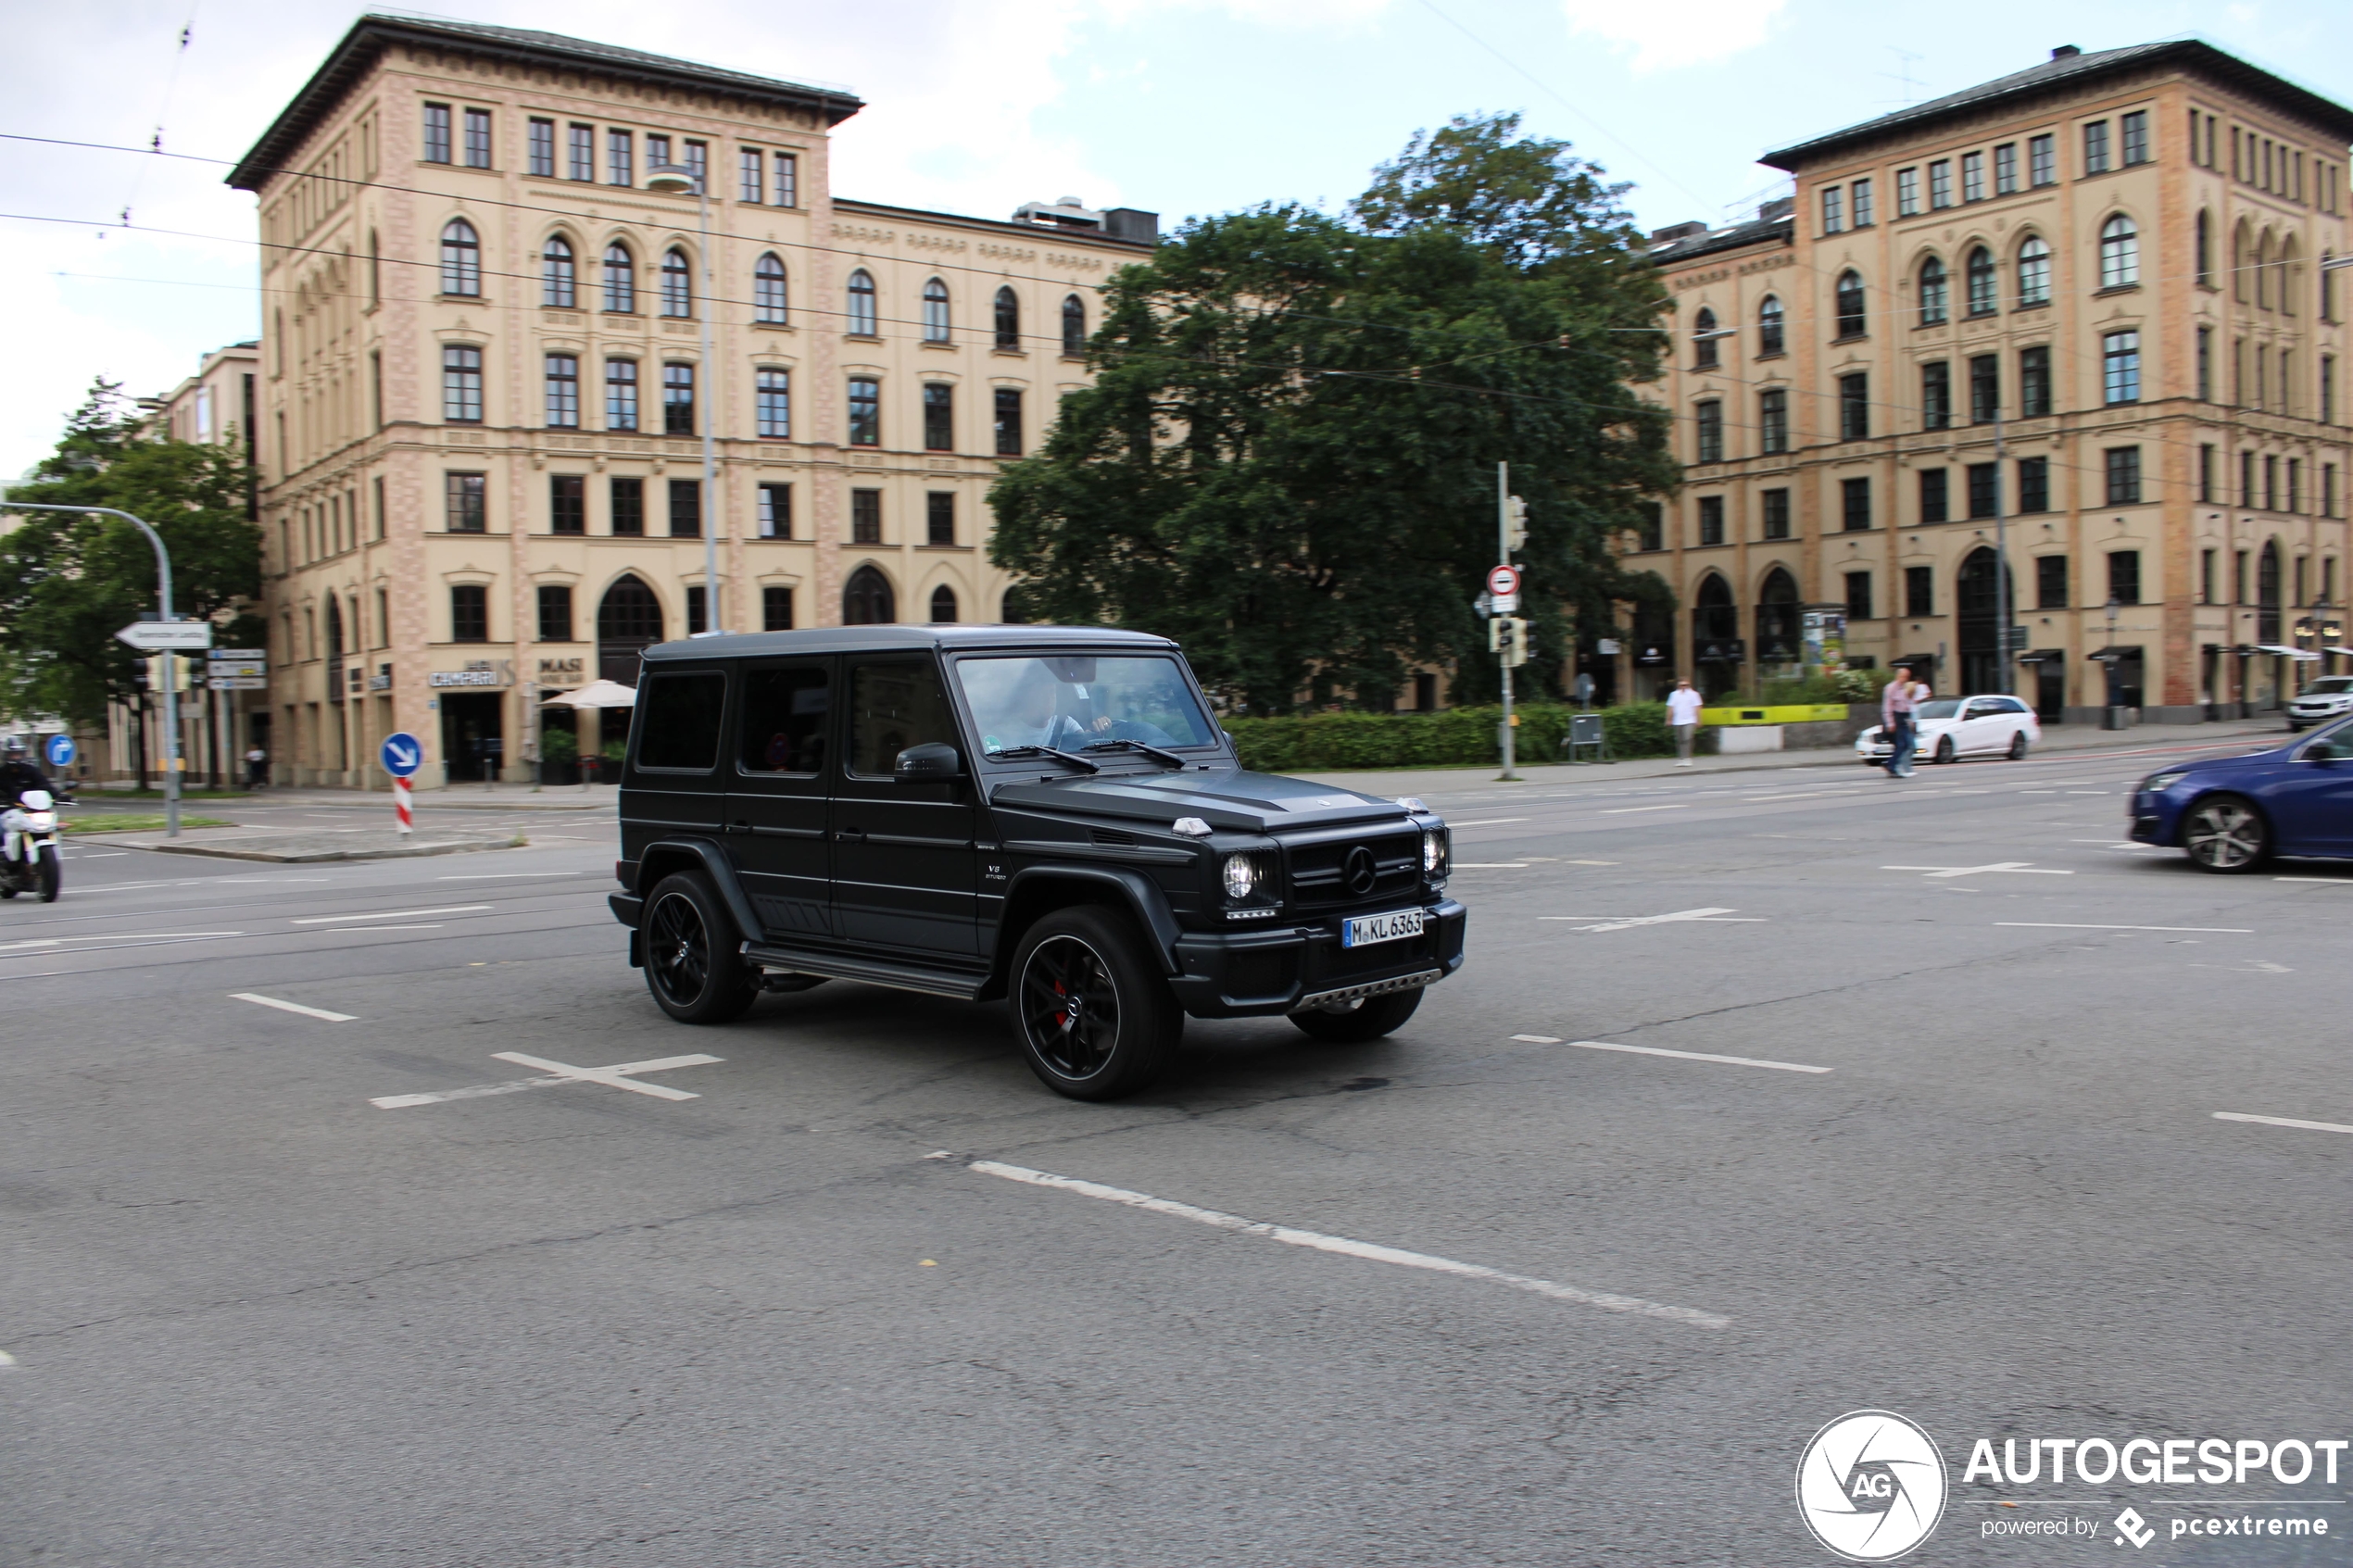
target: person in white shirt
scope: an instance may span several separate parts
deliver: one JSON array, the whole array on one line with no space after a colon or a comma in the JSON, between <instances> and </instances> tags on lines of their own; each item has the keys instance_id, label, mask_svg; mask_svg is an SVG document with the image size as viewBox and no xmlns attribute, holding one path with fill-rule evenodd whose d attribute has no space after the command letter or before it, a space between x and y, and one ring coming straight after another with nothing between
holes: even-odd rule
<instances>
[{"instance_id":1,"label":"person in white shirt","mask_svg":"<svg viewBox=\"0 0 2353 1568\"><path fill-rule=\"evenodd\" d=\"M1693 745L1699 724L1703 700L1687 678L1679 678L1675 688L1667 698L1669 724L1675 737L1680 767L1692 767L1692 756Z\"/></svg>"}]
</instances>

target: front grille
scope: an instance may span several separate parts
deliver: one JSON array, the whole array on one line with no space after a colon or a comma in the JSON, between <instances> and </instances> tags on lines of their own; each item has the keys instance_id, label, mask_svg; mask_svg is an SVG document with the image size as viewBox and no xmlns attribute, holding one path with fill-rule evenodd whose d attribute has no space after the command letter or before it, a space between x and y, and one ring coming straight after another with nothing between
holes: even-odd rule
<instances>
[{"instance_id":1,"label":"front grille","mask_svg":"<svg viewBox=\"0 0 2353 1568\"><path fill-rule=\"evenodd\" d=\"M1090 830L1090 838L1093 845L1104 847L1131 847L1137 846L1139 842L1136 834L1127 831L1097 826Z\"/></svg>"},{"instance_id":2,"label":"front grille","mask_svg":"<svg viewBox=\"0 0 2353 1568\"><path fill-rule=\"evenodd\" d=\"M1421 864L1421 835L1416 830L1337 836L1286 846L1290 893L1299 907L1305 909L1357 905L1410 897L1418 891ZM1358 889L1348 884L1352 859L1360 848L1368 853L1374 873L1371 885Z\"/></svg>"}]
</instances>

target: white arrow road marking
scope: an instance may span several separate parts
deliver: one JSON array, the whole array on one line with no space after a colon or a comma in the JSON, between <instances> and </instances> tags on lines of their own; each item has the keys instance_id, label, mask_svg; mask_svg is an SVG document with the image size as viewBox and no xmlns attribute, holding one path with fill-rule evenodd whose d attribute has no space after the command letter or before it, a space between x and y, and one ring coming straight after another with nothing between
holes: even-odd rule
<instances>
[{"instance_id":1,"label":"white arrow road marking","mask_svg":"<svg viewBox=\"0 0 2353 1568\"><path fill-rule=\"evenodd\" d=\"M1942 867L1911 865L1881 866L1881 870L1922 872L1927 873L1927 879L1954 878L1990 872L2029 874L2074 874L2072 871L2034 867L2032 862L1998 862L1969 867Z\"/></svg>"},{"instance_id":2,"label":"white arrow road marking","mask_svg":"<svg viewBox=\"0 0 2353 1568\"><path fill-rule=\"evenodd\" d=\"M1289 1245L1403 1267L1481 1280L1568 1302L1714 1328L1728 1327L1731 1320L1718 1314L1620 1295L1590 1291L1577 1286L1382 1245L1269 1223L1088 1181L985 1160L968 1160L944 1149L925 1158L961 1163L973 1172L1026 1185L1061 1190L1155 1213L1186 1219L1230 1232L1258 1236Z\"/></svg>"},{"instance_id":3,"label":"white arrow road marking","mask_svg":"<svg viewBox=\"0 0 2353 1568\"><path fill-rule=\"evenodd\" d=\"M250 993L231 994L232 999L238 999L276 1010L329 1022L354 1022L356 1016L315 1008L294 1002Z\"/></svg>"},{"instance_id":4,"label":"white arrow road marking","mask_svg":"<svg viewBox=\"0 0 2353 1568\"><path fill-rule=\"evenodd\" d=\"M1605 933L1642 926L1679 922L1766 923L1765 917L1737 917L1731 909L1709 907L1644 917L1552 916L1539 919L1554 922L1597 922L1602 923L1580 924L1575 928L1580 932Z\"/></svg>"},{"instance_id":5,"label":"white arrow road marking","mask_svg":"<svg viewBox=\"0 0 2353 1568\"><path fill-rule=\"evenodd\" d=\"M395 919L486 911L495 907L487 905L385 911L359 914L343 914L293 919L288 922L299 926L348 923L354 922Z\"/></svg>"},{"instance_id":6,"label":"white arrow road marking","mask_svg":"<svg viewBox=\"0 0 2353 1568\"><path fill-rule=\"evenodd\" d=\"M2246 1113L2221 1112L2212 1113L2215 1119L2297 1129L2325 1131L2353 1135L2353 1125Z\"/></svg>"},{"instance_id":7,"label":"white arrow road marking","mask_svg":"<svg viewBox=\"0 0 2353 1568\"><path fill-rule=\"evenodd\" d=\"M515 1052L499 1052L493 1058L544 1071L550 1076L490 1085L473 1085L447 1091L397 1095L371 1098L370 1103L377 1108L390 1110L508 1094L573 1083L593 1083L670 1100L687 1100L699 1096L662 1085L634 1082L632 1075L721 1062L722 1059L701 1053L624 1063L604 1068L582 1068Z\"/></svg>"}]
</instances>

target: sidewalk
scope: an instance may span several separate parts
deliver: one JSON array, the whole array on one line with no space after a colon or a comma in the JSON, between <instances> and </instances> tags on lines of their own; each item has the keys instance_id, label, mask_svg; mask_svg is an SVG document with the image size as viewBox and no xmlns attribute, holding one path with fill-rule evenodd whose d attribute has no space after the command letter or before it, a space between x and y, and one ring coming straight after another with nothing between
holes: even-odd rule
<instances>
[{"instance_id":1,"label":"sidewalk","mask_svg":"<svg viewBox=\"0 0 2353 1568\"><path fill-rule=\"evenodd\" d=\"M617 804L618 785L548 785L537 791L524 784L503 784L491 787L472 784L411 793L412 805L416 810L462 810L481 813L612 811ZM380 807L389 814L392 805L390 790L382 788L366 790L323 786L271 786L240 797L237 804L248 807L271 805ZM86 798L102 799L94 790Z\"/></svg>"}]
</instances>

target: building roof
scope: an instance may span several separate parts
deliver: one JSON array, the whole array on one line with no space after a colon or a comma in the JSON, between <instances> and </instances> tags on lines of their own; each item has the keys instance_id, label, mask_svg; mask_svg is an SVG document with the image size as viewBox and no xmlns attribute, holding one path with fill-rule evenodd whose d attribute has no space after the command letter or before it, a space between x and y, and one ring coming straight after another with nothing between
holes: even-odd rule
<instances>
[{"instance_id":1,"label":"building roof","mask_svg":"<svg viewBox=\"0 0 2353 1568\"><path fill-rule=\"evenodd\" d=\"M1773 241L1784 245L1793 243L1794 224L1793 217L1783 214L1773 218L1755 220L1702 234L1652 250L1647 257L1654 266L1671 267L1710 254Z\"/></svg>"},{"instance_id":2,"label":"building roof","mask_svg":"<svg viewBox=\"0 0 2353 1568\"><path fill-rule=\"evenodd\" d=\"M673 641L646 647L642 657L649 662L721 658L769 657L817 653L866 653L906 650L1044 649L1116 648L1135 652L1174 651L1178 645L1158 635L1112 628L1013 624L936 623L845 626L770 633L726 633Z\"/></svg>"},{"instance_id":3,"label":"building roof","mask_svg":"<svg viewBox=\"0 0 2353 1568\"><path fill-rule=\"evenodd\" d=\"M1914 137L1942 123L1976 115L1990 107L2057 93L2079 94L2106 78L2167 68L2193 72L2271 104L2327 132L2340 143L2353 143L2353 110L2196 39L2179 39L2085 53L2065 48L2032 68L1763 156L1758 161L1790 172L1900 135Z\"/></svg>"},{"instance_id":4,"label":"building roof","mask_svg":"<svg viewBox=\"0 0 2353 1568\"><path fill-rule=\"evenodd\" d=\"M534 65L562 65L638 82L717 92L818 113L830 128L858 112L864 103L845 89L797 83L539 31L413 16L372 13L362 15L229 176L226 182L238 189L256 191L286 165L308 136L330 114L386 48L400 44L458 48Z\"/></svg>"},{"instance_id":5,"label":"building roof","mask_svg":"<svg viewBox=\"0 0 2353 1568\"><path fill-rule=\"evenodd\" d=\"M1144 256L1156 248L1149 242L1118 237L1103 232L1047 227L1026 222L996 220L851 199L837 196L833 205L837 214L951 225L1025 238L1036 243L1106 246Z\"/></svg>"}]
</instances>

